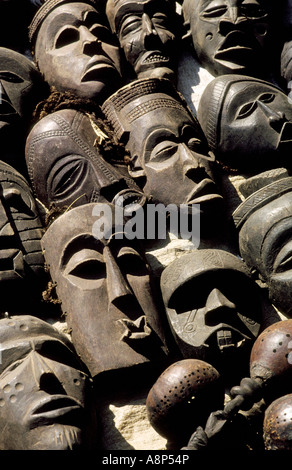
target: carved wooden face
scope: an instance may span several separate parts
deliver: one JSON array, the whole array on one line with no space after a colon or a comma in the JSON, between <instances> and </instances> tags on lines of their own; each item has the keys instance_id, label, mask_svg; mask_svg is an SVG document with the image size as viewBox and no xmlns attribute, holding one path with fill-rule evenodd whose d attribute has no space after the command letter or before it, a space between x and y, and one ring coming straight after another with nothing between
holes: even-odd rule
<instances>
[{"instance_id":1,"label":"carved wooden face","mask_svg":"<svg viewBox=\"0 0 292 470\"><path fill-rule=\"evenodd\" d=\"M114 37L111 33L104 17L90 5L81 2L63 4L55 8L44 20L37 35L35 50L35 58L40 70L43 74L45 79L51 86L55 86L60 91L70 91L81 97L95 100L100 102L108 96L120 86L121 80L119 69L120 65L119 50Z\"/></svg>"},{"instance_id":2,"label":"carved wooden face","mask_svg":"<svg viewBox=\"0 0 292 470\"><path fill-rule=\"evenodd\" d=\"M155 201L165 204L206 204L220 199L218 192L212 177L212 173L210 165L212 158L208 153L208 148L201 134L198 130L198 126L184 109L180 107L173 101L173 106L165 107L164 102L165 96L153 95L144 100L143 105L151 107L154 102L153 109L141 116L132 123L132 130L128 146L132 159L130 167L130 173L133 178L143 177L145 181L143 188L144 193L153 197Z\"/></svg>"},{"instance_id":3,"label":"carved wooden face","mask_svg":"<svg viewBox=\"0 0 292 470\"><path fill-rule=\"evenodd\" d=\"M260 314L259 299L256 287L249 278L242 262L232 254L218 250L200 250L189 255L185 255L165 268L161 277L161 287L167 314L174 336L184 357L196 357L221 366L220 360L228 362L233 358L229 354L239 355L249 348L259 332L260 324Z\"/></svg>"},{"instance_id":4,"label":"carved wooden face","mask_svg":"<svg viewBox=\"0 0 292 470\"><path fill-rule=\"evenodd\" d=\"M292 146L292 107L287 97L282 91L270 84L245 77L238 76L238 81L234 75L224 77L224 85L225 93L222 93L222 99L217 105L217 113L218 117L215 155L221 160L234 168L243 169L253 171L284 166L290 167L290 158ZM202 109L198 111L198 118L205 131L207 124L207 114L204 115L204 103ZM205 90L206 98L201 97L206 103L205 99L211 103L214 97ZM215 80L219 81L220 77Z\"/></svg>"},{"instance_id":5,"label":"carved wooden face","mask_svg":"<svg viewBox=\"0 0 292 470\"><path fill-rule=\"evenodd\" d=\"M33 275L41 276L44 271L44 263L40 243L43 232L41 223L34 198L28 185L24 178L11 167L2 162L0 165L0 244L1 248L0 253L1 258L0 281L19 281Z\"/></svg>"},{"instance_id":6,"label":"carved wooden face","mask_svg":"<svg viewBox=\"0 0 292 470\"><path fill-rule=\"evenodd\" d=\"M62 308L72 331L72 339L77 351L93 376L103 371L108 371L145 363L155 356L158 362L161 355L160 344L163 336L155 298L152 290L149 271L137 242L121 238L124 228L115 226L113 206L102 204L88 204L69 211L58 218L49 228L42 239L46 260L50 266L51 276L58 285L57 292L62 302ZM120 236L107 239L96 234L94 224L104 224L104 233L120 232Z\"/></svg>"},{"instance_id":7,"label":"carved wooden face","mask_svg":"<svg viewBox=\"0 0 292 470\"><path fill-rule=\"evenodd\" d=\"M22 135L28 126L30 121L30 117L34 107L42 97L42 84L41 77L34 65L24 56L12 50L4 48L0 48L0 124L1 152L6 147L10 147L14 148L16 143L15 141L23 143ZM17 133L19 139L14 139Z\"/></svg>"},{"instance_id":8,"label":"carved wooden face","mask_svg":"<svg viewBox=\"0 0 292 470\"><path fill-rule=\"evenodd\" d=\"M264 52L263 48L269 32L269 18L267 12L259 0L185 0L183 7L185 18L189 24L194 48L201 63L215 76L227 73L243 73L252 72L259 73L263 67L262 57Z\"/></svg>"},{"instance_id":9,"label":"carved wooden face","mask_svg":"<svg viewBox=\"0 0 292 470\"><path fill-rule=\"evenodd\" d=\"M248 265L256 269L268 286L269 296L274 305L285 314L290 316L292 311L291 303L292 299L291 291L292 281L292 267L291 263L292 247L291 231L292 229L292 195L291 191L269 202L269 201L251 215L245 223L239 233L239 244L242 255ZM279 181L279 185L284 179Z\"/></svg>"},{"instance_id":10,"label":"carved wooden face","mask_svg":"<svg viewBox=\"0 0 292 470\"><path fill-rule=\"evenodd\" d=\"M90 120L87 116L74 110L66 109L48 115L35 125L28 137L26 145L26 159L31 182L35 193L39 200L47 207L52 203L60 207L72 205L76 206L90 202L111 202L118 193L126 189L127 185L121 174L103 158L98 149L94 144L97 137Z\"/></svg>"},{"instance_id":11,"label":"carved wooden face","mask_svg":"<svg viewBox=\"0 0 292 470\"><path fill-rule=\"evenodd\" d=\"M130 0L122 0L114 4L110 1L107 6L108 14L113 30L116 32L121 46L124 50L127 61L132 65L138 78L153 76L161 77L166 75L173 74L174 65L176 61L175 40L174 29L175 31L174 17L171 4L165 1L145 0L134 1Z\"/></svg>"},{"instance_id":12,"label":"carved wooden face","mask_svg":"<svg viewBox=\"0 0 292 470\"><path fill-rule=\"evenodd\" d=\"M7 318L0 320L1 344L0 405L0 427L6 431L0 435L0 450L67 450L80 448L82 441L82 432L85 426L85 405L89 390L89 379L76 354L73 350L68 339L48 324L37 318L25 315Z\"/></svg>"}]
</instances>

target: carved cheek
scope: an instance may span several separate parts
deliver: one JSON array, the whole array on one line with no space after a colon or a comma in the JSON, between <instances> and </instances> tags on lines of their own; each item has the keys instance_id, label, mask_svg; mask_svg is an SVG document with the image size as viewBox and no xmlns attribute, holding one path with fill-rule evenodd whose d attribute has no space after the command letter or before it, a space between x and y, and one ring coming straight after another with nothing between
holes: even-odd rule
<instances>
[{"instance_id":1,"label":"carved cheek","mask_svg":"<svg viewBox=\"0 0 292 470\"><path fill-rule=\"evenodd\" d=\"M126 57L130 62L134 63L137 59L139 54L140 54L144 52L144 46L141 37L141 30L137 30L133 31L125 37L121 37L121 46L124 50Z\"/></svg>"},{"instance_id":2,"label":"carved cheek","mask_svg":"<svg viewBox=\"0 0 292 470\"><path fill-rule=\"evenodd\" d=\"M116 69L121 73L120 66L121 59L120 54L119 48L110 44L103 42L102 44L102 48L105 53L105 57L109 57L113 62Z\"/></svg>"},{"instance_id":3,"label":"carved cheek","mask_svg":"<svg viewBox=\"0 0 292 470\"><path fill-rule=\"evenodd\" d=\"M23 389L24 391L24 386L23 382L19 381L16 378L16 381L9 383L10 382L4 383L3 383L1 387L0 400L0 410L6 406L17 405L22 395Z\"/></svg>"},{"instance_id":4,"label":"carved cheek","mask_svg":"<svg viewBox=\"0 0 292 470\"><path fill-rule=\"evenodd\" d=\"M76 191L83 189L85 182L88 178L90 167L89 163L86 158L80 155L70 155L62 159L52 166L47 182L48 190L51 201L57 201L59 200L64 201L67 197L70 201L71 194L76 194Z\"/></svg>"}]
</instances>

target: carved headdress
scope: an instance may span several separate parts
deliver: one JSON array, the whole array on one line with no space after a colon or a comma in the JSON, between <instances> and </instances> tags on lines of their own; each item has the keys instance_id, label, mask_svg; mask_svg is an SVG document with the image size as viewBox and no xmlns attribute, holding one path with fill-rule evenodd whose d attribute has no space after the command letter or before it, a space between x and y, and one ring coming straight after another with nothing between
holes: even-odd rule
<instances>
[{"instance_id":1,"label":"carved headdress","mask_svg":"<svg viewBox=\"0 0 292 470\"><path fill-rule=\"evenodd\" d=\"M36 35L41 25L44 20L51 12L55 8L62 4L78 2L78 0L46 0L42 6L38 9L30 24L29 29L29 39L32 45L34 45ZM86 3L95 7L99 3L104 4L103 0L82 0L82 3Z\"/></svg>"},{"instance_id":2,"label":"carved headdress","mask_svg":"<svg viewBox=\"0 0 292 470\"><path fill-rule=\"evenodd\" d=\"M198 124L198 133L203 134L198 123L191 114L183 97L175 88L169 79L152 78L152 79L147 78L134 81L120 89L106 100L102 106L102 110L113 127L118 139L125 141L130 131L135 125L135 121L139 118L150 112L160 109L166 108L179 109L188 113L193 121Z\"/></svg>"}]
</instances>

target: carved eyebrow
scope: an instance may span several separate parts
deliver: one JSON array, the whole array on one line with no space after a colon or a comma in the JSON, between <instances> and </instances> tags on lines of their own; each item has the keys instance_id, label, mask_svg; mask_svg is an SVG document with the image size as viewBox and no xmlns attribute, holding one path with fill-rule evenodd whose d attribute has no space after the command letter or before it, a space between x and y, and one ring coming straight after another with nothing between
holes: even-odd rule
<instances>
[{"instance_id":1,"label":"carved eyebrow","mask_svg":"<svg viewBox=\"0 0 292 470\"><path fill-rule=\"evenodd\" d=\"M115 25L118 30L124 21L126 19L129 17L135 16L143 13L144 11L144 4L140 4L135 2L130 2L126 5L123 5L119 11L116 15L115 20Z\"/></svg>"},{"instance_id":2,"label":"carved eyebrow","mask_svg":"<svg viewBox=\"0 0 292 470\"><path fill-rule=\"evenodd\" d=\"M80 17L78 18L77 16L70 13L66 13L62 12L57 16L58 20L59 21L52 21L49 26L49 31L51 32L52 36L54 36L65 26L69 27L73 25L76 26L76 24L78 25L82 22L82 18Z\"/></svg>"},{"instance_id":3,"label":"carved eyebrow","mask_svg":"<svg viewBox=\"0 0 292 470\"><path fill-rule=\"evenodd\" d=\"M218 0L206 0L201 2L201 11L209 9L218 8L223 8L223 7L227 9L227 5L226 1Z\"/></svg>"},{"instance_id":4,"label":"carved eyebrow","mask_svg":"<svg viewBox=\"0 0 292 470\"><path fill-rule=\"evenodd\" d=\"M150 151L153 149L153 145L163 141L166 140L173 138L178 139L180 135L180 130L172 130L165 128L158 128L153 131L146 139L145 144L145 148L144 146L145 151Z\"/></svg>"},{"instance_id":5,"label":"carved eyebrow","mask_svg":"<svg viewBox=\"0 0 292 470\"><path fill-rule=\"evenodd\" d=\"M78 28L79 26L84 25L86 26L86 23L89 23L89 27L96 23L102 26L107 27L106 21L98 12L92 11L86 11L81 15L77 16L69 13L62 13L58 16L58 20L62 20L53 22L53 24L50 28L52 35L54 38L63 30L74 27ZM55 38L54 41L55 44Z\"/></svg>"},{"instance_id":6,"label":"carved eyebrow","mask_svg":"<svg viewBox=\"0 0 292 470\"><path fill-rule=\"evenodd\" d=\"M105 18L103 15L96 11L85 11L83 17L83 21L94 23L97 23L106 27L107 27L107 23Z\"/></svg>"},{"instance_id":7,"label":"carved eyebrow","mask_svg":"<svg viewBox=\"0 0 292 470\"><path fill-rule=\"evenodd\" d=\"M17 340L14 344L11 344L11 347L7 347L2 349L1 348L2 358L0 377L1 379L5 377L6 374L22 363L31 351L31 348L28 341L20 342L18 344Z\"/></svg>"},{"instance_id":8,"label":"carved eyebrow","mask_svg":"<svg viewBox=\"0 0 292 470\"><path fill-rule=\"evenodd\" d=\"M47 28L47 32L46 34L49 39L48 40L49 47L55 47L56 40L61 31L71 27L79 27L82 22L81 16L80 18L70 13L62 12L57 15L55 19L48 24Z\"/></svg>"}]
</instances>

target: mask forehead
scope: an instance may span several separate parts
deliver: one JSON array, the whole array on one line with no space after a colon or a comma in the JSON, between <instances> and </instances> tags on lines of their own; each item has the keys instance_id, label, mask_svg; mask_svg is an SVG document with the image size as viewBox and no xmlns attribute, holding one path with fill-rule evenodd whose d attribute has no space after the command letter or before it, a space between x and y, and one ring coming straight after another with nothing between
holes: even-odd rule
<instances>
[{"instance_id":1,"label":"mask forehead","mask_svg":"<svg viewBox=\"0 0 292 470\"><path fill-rule=\"evenodd\" d=\"M272 96L281 99L282 105L282 109L289 113L292 118L292 108L288 101L287 97L282 91L275 87L264 82L256 81L248 81L238 82L231 85L228 89L225 100L224 105L225 110L227 111L231 119L235 117L236 112L240 106L255 101L259 99L265 94L270 94L271 98L270 106L273 106L272 101ZM280 109L275 109L278 111Z\"/></svg>"},{"instance_id":2,"label":"mask forehead","mask_svg":"<svg viewBox=\"0 0 292 470\"><path fill-rule=\"evenodd\" d=\"M184 256L172 264L170 268L165 269L161 277L161 285L164 301L167 305L170 302L173 295L181 286L191 284L200 286L200 279L207 279L208 274L215 280L226 274L227 278L233 273L243 278L249 278L248 270L242 262L230 253L219 250L213 250L200 250L192 254ZM206 288L209 289L209 284ZM193 300L195 301L195 296Z\"/></svg>"},{"instance_id":3,"label":"mask forehead","mask_svg":"<svg viewBox=\"0 0 292 470\"><path fill-rule=\"evenodd\" d=\"M200 13L206 9L207 8L214 3L212 0L200 0L196 2L192 2L194 3L194 7L198 9L199 13ZM226 2L219 1L218 4L223 4Z\"/></svg>"},{"instance_id":4,"label":"mask forehead","mask_svg":"<svg viewBox=\"0 0 292 470\"><path fill-rule=\"evenodd\" d=\"M1 350L3 361L2 360L0 370L2 371L12 363L24 357L34 348L36 348L46 342L53 341L62 345L73 354L72 345L66 336L62 334L56 329L46 322L36 317L28 315L20 316L16 315L9 318L0 319Z\"/></svg>"},{"instance_id":5,"label":"mask forehead","mask_svg":"<svg viewBox=\"0 0 292 470\"><path fill-rule=\"evenodd\" d=\"M74 9L74 4L77 3L77 8L80 12L80 6L86 8L92 7L96 10L99 10L100 2L93 0L86 0L86 2L72 0L68 2L67 0L46 0L46 2L42 1L42 4L35 10L35 14L28 29L29 39L34 48L37 34L40 28L47 17L51 13L57 8L61 7L62 5L66 3L69 10Z\"/></svg>"},{"instance_id":6,"label":"mask forehead","mask_svg":"<svg viewBox=\"0 0 292 470\"><path fill-rule=\"evenodd\" d=\"M204 141L204 135L197 120L191 116L186 105L179 95L177 94L169 81L164 79L140 79L133 83L122 88L108 99L104 104L102 108L107 118L111 123L117 135L120 140L128 143L132 140L137 145L141 148L148 134L153 130L165 126L169 126L177 134L179 134L179 128L185 123L191 124L197 131L199 137ZM131 132L139 126L139 139L137 138L138 132Z\"/></svg>"},{"instance_id":7,"label":"mask forehead","mask_svg":"<svg viewBox=\"0 0 292 470\"><path fill-rule=\"evenodd\" d=\"M77 28L84 24L89 27L93 25L93 23L100 24L105 24L105 19L99 12L89 5L81 3L72 3L68 5L60 5L51 12L45 20L40 30L39 35L45 35L47 40L47 46L51 48L55 46L55 41L57 33L66 26L72 26Z\"/></svg>"},{"instance_id":8,"label":"mask forehead","mask_svg":"<svg viewBox=\"0 0 292 470\"><path fill-rule=\"evenodd\" d=\"M145 106L149 106L149 112L137 118L133 123L137 132L131 132L128 144L130 152L140 157L142 161L148 161L147 155L153 148L158 141L166 140L173 134L179 141L182 135L182 131L185 126L188 126L192 128L198 139L201 138L204 142L204 137L198 125L190 116L187 111L173 103L169 102L169 107L159 106L160 99L154 96L145 102ZM208 151L206 145L206 155ZM153 110L150 109L153 105ZM154 104L156 100L157 105Z\"/></svg>"},{"instance_id":9,"label":"mask forehead","mask_svg":"<svg viewBox=\"0 0 292 470\"><path fill-rule=\"evenodd\" d=\"M195 12L203 13L205 11L214 11L218 8L218 15L210 15L210 18L201 17L202 20L218 22L223 15L224 17L224 12L228 16L230 16L230 9L235 8L246 7L247 11L249 7L252 12L255 7L259 7L261 14L257 12L257 17L263 17L266 15L267 11L264 9L263 2L255 0L248 2L244 0L185 0L183 6L184 11L187 17L192 17L195 21L196 17ZM219 15L219 7L221 10Z\"/></svg>"},{"instance_id":10,"label":"mask forehead","mask_svg":"<svg viewBox=\"0 0 292 470\"><path fill-rule=\"evenodd\" d=\"M98 217L94 217L94 208L101 206L97 204L91 203L78 208L72 209L66 212L56 220L52 224L44 235L42 242L43 245L50 247L50 250L55 253L57 259L61 259L60 256L67 244L76 239L83 237L85 242L105 245L106 241L101 235L100 240L94 236L94 222L101 219L104 223L103 230L104 235L106 236L112 232L114 224L114 213L113 206L104 204L106 205L103 206L109 208L106 217L101 210ZM56 236L58 240L58 244L54 241ZM75 246L78 247L78 241Z\"/></svg>"},{"instance_id":11,"label":"mask forehead","mask_svg":"<svg viewBox=\"0 0 292 470\"><path fill-rule=\"evenodd\" d=\"M159 6L154 0L140 0L136 1L130 0L109 0L107 3L106 11L110 24L112 28L115 32L119 32L119 29L124 18L130 15L135 13L140 14L146 12L150 14L167 10L169 13L169 9L174 10L173 3L163 0L159 2Z\"/></svg>"}]
</instances>

